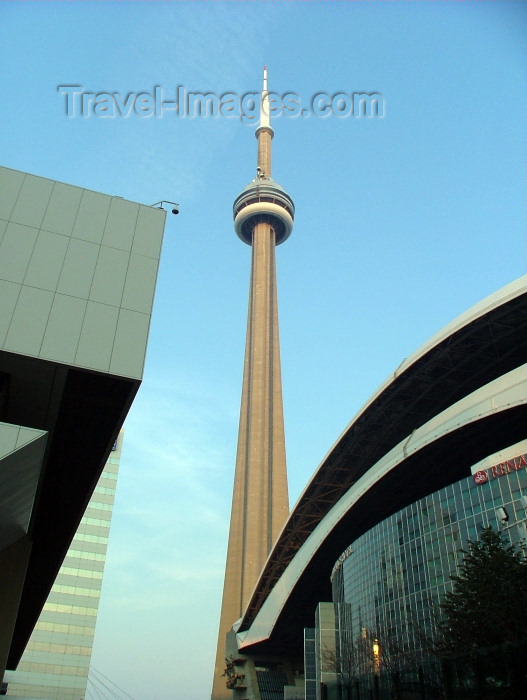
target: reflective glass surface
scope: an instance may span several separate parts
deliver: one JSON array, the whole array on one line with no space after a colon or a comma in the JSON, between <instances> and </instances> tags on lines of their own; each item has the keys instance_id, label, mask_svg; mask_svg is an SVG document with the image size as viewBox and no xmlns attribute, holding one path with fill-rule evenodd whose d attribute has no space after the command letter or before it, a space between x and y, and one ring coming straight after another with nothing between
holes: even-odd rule
<instances>
[{"instance_id":1,"label":"reflective glass surface","mask_svg":"<svg viewBox=\"0 0 527 700\"><path fill-rule=\"evenodd\" d=\"M525 521L527 516L523 494L527 494L527 462L525 456L520 456L496 469L487 469L487 482L479 483L471 476L430 495L387 518L351 544L334 569L332 581L334 601L339 630L339 646L342 676L352 698L372 691L375 676L382 681L383 677L395 673L409 685L423 683L430 687L435 687L437 670L431 660L429 642L438 614L438 606L444 595L453 586L449 576L456 574L469 540L476 541L482 528L490 526L504 531L512 543L517 543L526 537ZM507 520L500 518L505 513Z\"/></svg>"}]
</instances>

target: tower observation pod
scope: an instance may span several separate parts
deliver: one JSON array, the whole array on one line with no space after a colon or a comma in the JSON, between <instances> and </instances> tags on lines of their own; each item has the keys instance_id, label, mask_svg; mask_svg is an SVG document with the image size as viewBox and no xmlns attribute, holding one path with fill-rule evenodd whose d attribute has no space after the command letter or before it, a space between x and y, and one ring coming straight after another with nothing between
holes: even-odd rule
<instances>
[{"instance_id":1,"label":"tower observation pod","mask_svg":"<svg viewBox=\"0 0 527 700\"><path fill-rule=\"evenodd\" d=\"M294 205L292 200L282 187L270 177L260 176L247 185L235 201L233 208L235 232L246 243L252 246L254 229L258 223L267 223L274 232L275 238L274 242L277 246L288 238L293 228L294 210Z\"/></svg>"},{"instance_id":2,"label":"tower observation pod","mask_svg":"<svg viewBox=\"0 0 527 700\"><path fill-rule=\"evenodd\" d=\"M233 625L243 614L268 556L289 514L279 343L275 248L289 237L293 228L294 206L292 199L271 176L271 147L273 132L270 123L266 68L264 68L263 86L260 102L260 118L256 133L258 148L256 176L240 193L233 204L234 228L241 240L252 247L252 258L246 343L236 463L224 585L212 695L212 700L230 700L233 692L227 688L224 673L227 659L233 652L226 644L226 638Z\"/></svg>"}]
</instances>

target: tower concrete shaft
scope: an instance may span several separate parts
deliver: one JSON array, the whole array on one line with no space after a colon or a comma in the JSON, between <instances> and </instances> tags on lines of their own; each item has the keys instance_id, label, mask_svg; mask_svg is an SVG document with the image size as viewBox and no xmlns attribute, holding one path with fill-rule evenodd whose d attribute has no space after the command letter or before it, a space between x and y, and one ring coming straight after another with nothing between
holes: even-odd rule
<instances>
[{"instance_id":1,"label":"tower concrete shaft","mask_svg":"<svg viewBox=\"0 0 527 700\"><path fill-rule=\"evenodd\" d=\"M269 123L266 76L264 70L264 89L262 93L260 123L256 133L258 144L257 176L244 190L234 203L235 228L240 238L252 246L252 262L242 395L234 486L225 576L212 700L232 699L232 692L226 688L226 680L222 675L225 668L226 648L226 635L243 613L266 560L289 514L279 344L275 247L291 233L294 211L293 202L280 186L271 179L271 141L273 133Z\"/></svg>"}]
</instances>

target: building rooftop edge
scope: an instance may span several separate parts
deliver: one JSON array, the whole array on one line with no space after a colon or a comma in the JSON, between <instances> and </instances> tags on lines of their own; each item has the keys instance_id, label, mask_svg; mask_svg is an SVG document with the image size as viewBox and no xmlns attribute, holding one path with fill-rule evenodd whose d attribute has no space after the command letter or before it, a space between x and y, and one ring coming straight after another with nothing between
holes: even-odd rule
<instances>
[{"instance_id":1,"label":"building rooftop edge","mask_svg":"<svg viewBox=\"0 0 527 700\"><path fill-rule=\"evenodd\" d=\"M167 212L161 208L123 197L119 195L112 194L80 185L74 184L50 176L27 172L16 168L0 164L0 170L7 170L18 173L24 176L29 176L38 178L59 184L68 187L72 187L80 189L110 198L120 199L126 202L157 211L161 211L164 212L165 218Z\"/></svg>"}]
</instances>

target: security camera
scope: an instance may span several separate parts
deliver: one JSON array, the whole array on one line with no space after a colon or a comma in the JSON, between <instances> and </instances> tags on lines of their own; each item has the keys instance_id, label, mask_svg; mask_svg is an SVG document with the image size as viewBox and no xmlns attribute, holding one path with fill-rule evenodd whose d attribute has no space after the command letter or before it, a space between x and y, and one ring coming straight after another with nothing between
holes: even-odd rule
<instances>
[{"instance_id":1,"label":"security camera","mask_svg":"<svg viewBox=\"0 0 527 700\"><path fill-rule=\"evenodd\" d=\"M172 205L173 208L171 210L172 214L176 215L179 214L179 204L171 201L163 200L161 201L151 205L152 207L163 208L164 208L163 205Z\"/></svg>"}]
</instances>

